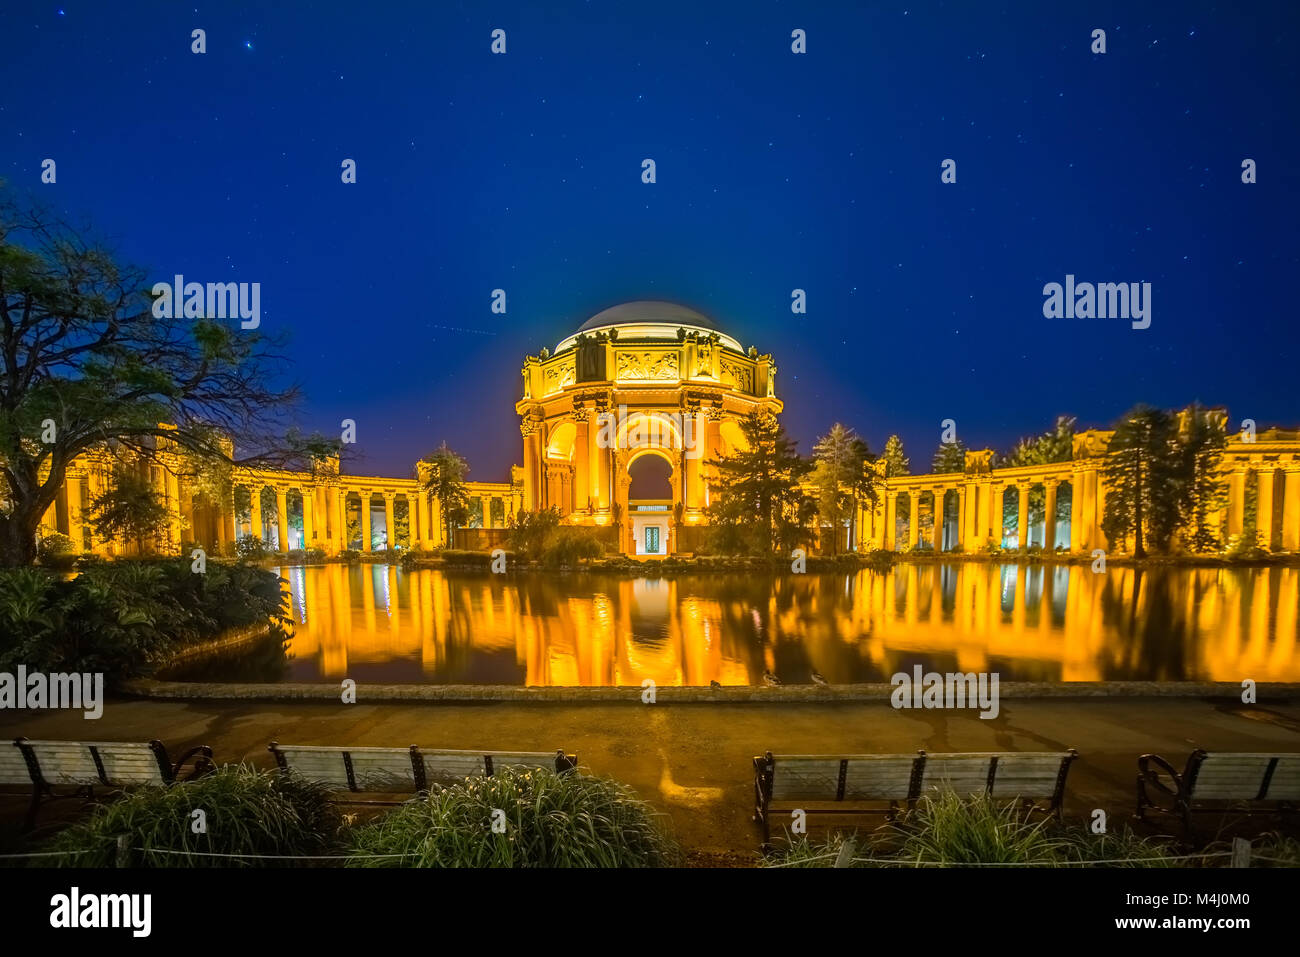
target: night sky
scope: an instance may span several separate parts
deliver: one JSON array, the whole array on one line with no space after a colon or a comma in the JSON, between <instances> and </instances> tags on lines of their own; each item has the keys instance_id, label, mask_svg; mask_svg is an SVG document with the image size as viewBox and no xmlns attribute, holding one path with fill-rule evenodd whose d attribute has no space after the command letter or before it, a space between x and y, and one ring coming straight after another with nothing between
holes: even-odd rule
<instances>
[{"instance_id":1,"label":"night sky","mask_svg":"<svg viewBox=\"0 0 1300 957\"><path fill-rule=\"evenodd\" d=\"M5 3L0 13L0 178L94 225L154 280L260 281L263 329L290 331L293 361L283 374L305 388L301 424L337 435L342 418L358 421L359 473L407 476L415 459L444 440L470 458L472 479L499 480L523 457L514 406L523 356L555 343L604 306L635 299L679 300L710 315L745 344L775 353L786 424L805 450L836 419L858 429L876 449L896 430L920 472L949 417L968 446L1005 448L1066 412L1102 426L1138 400L1173 408L1198 398L1267 425L1300 426L1300 318L1297 314L1300 3L892 3L888 4L670 3L317 4ZM1136 331L1123 319L1044 319L1043 284L1077 281L1153 283L1151 328ZM791 289L807 290L808 315L790 313ZM57 184L40 184L42 159L57 160ZM207 30L207 54L190 53L192 29ZM492 289L506 289L508 314L490 312ZM492 29L506 30L507 54L490 54ZM807 54L791 53L792 29L807 30ZM344 158L357 160L357 184L339 181ZM656 160L658 183L641 183L642 159ZM1258 183L1241 183L1242 159L1256 160ZM957 183L940 183L941 162L957 160ZM1090 53L1094 28L1106 30L1107 53Z\"/></svg>"}]
</instances>

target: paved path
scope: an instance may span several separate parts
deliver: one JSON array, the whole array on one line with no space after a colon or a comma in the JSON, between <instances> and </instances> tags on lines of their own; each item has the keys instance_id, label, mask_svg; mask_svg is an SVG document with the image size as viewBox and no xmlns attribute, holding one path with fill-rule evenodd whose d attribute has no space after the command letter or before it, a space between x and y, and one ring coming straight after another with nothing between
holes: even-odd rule
<instances>
[{"instance_id":1,"label":"paved path","mask_svg":"<svg viewBox=\"0 0 1300 957\"><path fill-rule=\"evenodd\" d=\"M336 704L115 700L107 703L102 720L85 721L78 712L0 712L0 737L118 740L162 739L173 754L200 743L212 746L219 764L246 760L263 767L272 766L266 743L441 747L461 749L576 751L584 768L625 781L671 817L673 830L687 848L704 851L753 852L758 836L749 819L752 806L752 756L769 749L777 753L950 751L1079 749L1081 756L1069 775L1066 812L1081 817L1100 806L1113 817L1133 810L1136 755L1151 750L1180 765L1192 748L1300 751L1300 700L1275 701L1247 707L1228 701L1180 698L1098 699L1004 699L997 719L979 720L976 712L896 711L885 702L809 704L638 704L500 703ZM0 797L0 812L10 819L26 806L21 797Z\"/></svg>"}]
</instances>

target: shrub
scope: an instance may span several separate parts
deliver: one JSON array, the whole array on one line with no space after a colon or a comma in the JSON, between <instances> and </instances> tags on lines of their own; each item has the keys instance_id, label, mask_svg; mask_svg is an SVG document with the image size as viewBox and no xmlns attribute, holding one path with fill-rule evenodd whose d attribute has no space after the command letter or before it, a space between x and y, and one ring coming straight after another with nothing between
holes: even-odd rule
<instances>
[{"instance_id":1,"label":"shrub","mask_svg":"<svg viewBox=\"0 0 1300 957\"><path fill-rule=\"evenodd\" d=\"M327 853L335 846L342 819L324 787L290 775L260 771L244 765L226 766L202 778L168 787L142 788L115 802L97 807L89 819L66 829L49 841L45 850L84 852L54 859L60 866L114 867L117 836L129 835L133 864L154 867L246 867L293 866L295 862L236 857L208 857L203 854L272 855L315 855ZM207 833L193 834L191 813L195 808L205 811Z\"/></svg>"},{"instance_id":2,"label":"shrub","mask_svg":"<svg viewBox=\"0 0 1300 957\"><path fill-rule=\"evenodd\" d=\"M395 859L366 859L359 855L405 854L398 866L419 867L648 867L672 865L679 859L676 844L658 826L655 812L623 784L611 780L549 771L506 768L491 777L469 778L464 783L435 789L426 800L409 803L353 833L351 866L392 866ZM496 834L490 829L496 808L505 812L505 832Z\"/></svg>"},{"instance_id":3,"label":"shrub","mask_svg":"<svg viewBox=\"0 0 1300 957\"><path fill-rule=\"evenodd\" d=\"M184 645L213 638L230 629L265 623L277 627L287 622L280 578L270 571L248 565L226 565L209 561L205 575L192 574L189 558L107 563L88 567L70 582L61 580L42 569L24 568L0 571L0 631L7 639L0 651L0 670L10 670L20 662L37 670L104 672L111 680L140 673Z\"/></svg>"},{"instance_id":4,"label":"shrub","mask_svg":"<svg viewBox=\"0 0 1300 957\"><path fill-rule=\"evenodd\" d=\"M235 556L242 561L258 561L271 554L268 547L259 536L247 535L238 539L235 546Z\"/></svg>"},{"instance_id":5,"label":"shrub","mask_svg":"<svg viewBox=\"0 0 1300 957\"><path fill-rule=\"evenodd\" d=\"M361 554L358 550L350 549L344 549L337 554L340 561L350 564L359 563Z\"/></svg>"},{"instance_id":6,"label":"shrub","mask_svg":"<svg viewBox=\"0 0 1300 957\"><path fill-rule=\"evenodd\" d=\"M442 550L442 558L447 564L473 567L486 569L490 566L492 559L491 553L487 551L478 551L448 548ZM515 562L515 554L507 550L506 555L508 566Z\"/></svg>"},{"instance_id":7,"label":"shrub","mask_svg":"<svg viewBox=\"0 0 1300 957\"><path fill-rule=\"evenodd\" d=\"M507 543L512 551L519 555L521 561L529 562L542 560L548 547L554 542L560 526L561 516L558 509L550 508L533 511L521 511L512 516L507 537Z\"/></svg>"},{"instance_id":8,"label":"shrub","mask_svg":"<svg viewBox=\"0 0 1300 957\"><path fill-rule=\"evenodd\" d=\"M71 538L61 533L55 532L42 537L38 545L37 553L40 563L45 566L56 569L65 570L73 566L77 558Z\"/></svg>"},{"instance_id":9,"label":"shrub","mask_svg":"<svg viewBox=\"0 0 1300 957\"><path fill-rule=\"evenodd\" d=\"M576 527L562 527L555 532L542 552L541 563L547 567L573 566L581 560L590 560L602 557L604 553L604 548L591 529Z\"/></svg>"}]
</instances>

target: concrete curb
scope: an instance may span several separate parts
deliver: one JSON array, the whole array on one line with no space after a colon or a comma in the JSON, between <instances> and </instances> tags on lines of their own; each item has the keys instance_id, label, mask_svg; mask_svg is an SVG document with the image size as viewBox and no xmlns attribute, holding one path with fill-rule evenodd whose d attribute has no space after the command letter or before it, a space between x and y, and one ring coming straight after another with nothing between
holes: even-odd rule
<instances>
[{"instance_id":1,"label":"concrete curb","mask_svg":"<svg viewBox=\"0 0 1300 957\"><path fill-rule=\"evenodd\" d=\"M407 702L488 702L641 703L641 687L537 687L450 685L357 684L356 703ZM812 703L888 701L894 687L884 683L820 687L813 685L788 685L777 687L657 687L655 703ZM125 683L118 689L127 695L158 699L288 702L303 701L341 702L341 685L298 683L265 684L177 682L137 679ZM1001 682L999 689L1000 698L1195 697L1240 700L1241 685L1233 682L1087 682L1065 683ZM1259 700L1276 700L1300 697L1300 683L1261 683L1256 687Z\"/></svg>"}]
</instances>

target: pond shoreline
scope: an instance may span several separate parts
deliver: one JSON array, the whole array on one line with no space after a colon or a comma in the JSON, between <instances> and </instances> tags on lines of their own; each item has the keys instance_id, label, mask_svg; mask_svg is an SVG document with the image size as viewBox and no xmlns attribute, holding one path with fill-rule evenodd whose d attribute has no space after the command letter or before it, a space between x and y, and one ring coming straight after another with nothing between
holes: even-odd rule
<instances>
[{"instance_id":1,"label":"pond shoreline","mask_svg":"<svg viewBox=\"0 0 1300 957\"><path fill-rule=\"evenodd\" d=\"M508 702L621 703L641 705L644 689L638 686L573 687L567 686L356 684L356 703L409 702ZM885 682L824 687L815 685L729 686L719 689L706 686L662 686L655 689L655 704L684 703L734 704L745 703L822 703L888 701L895 687ZM1000 698L1194 698L1231 700L1240 704L1242 688L1239 683L1126 681L1077 682L1007 682L999 683ZM136 679L120 684L118 692L135 697L166 700L240 700L270 702L315 701L341 701L341 684L293 683L188 682ZM1258 702L1287 702L1300 696L1300 683L1258 683L1256 690Z\"/></svg>"}]
</instances>

